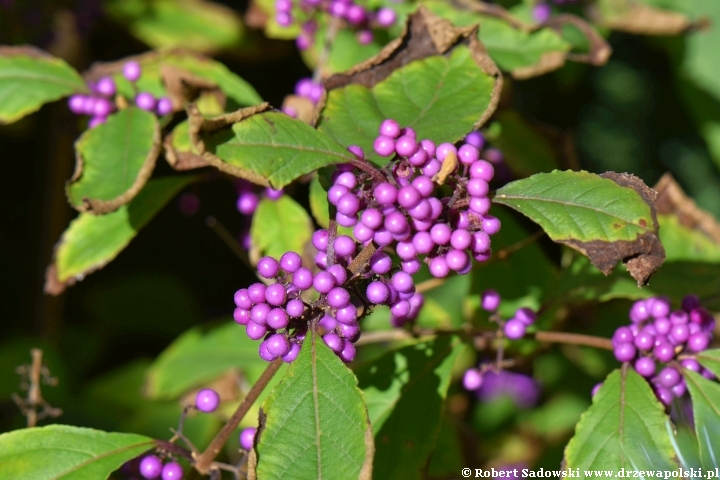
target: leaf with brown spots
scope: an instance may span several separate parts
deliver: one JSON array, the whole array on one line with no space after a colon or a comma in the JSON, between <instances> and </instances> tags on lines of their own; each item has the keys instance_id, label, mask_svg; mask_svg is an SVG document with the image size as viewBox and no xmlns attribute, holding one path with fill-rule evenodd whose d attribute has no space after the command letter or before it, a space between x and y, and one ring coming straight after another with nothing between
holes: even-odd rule
<instances>
[{"instance_id":1,"label":"leaf with brown spots","mask_svg":"<svg viewBox=\"0 0 720 480\"><path fill-rule=\"evenodd\" d=\"M597 175L582 171L554 171L550 173L543 173L507 184L496 192L494 202L506 205L522 213L541 225L552 240L570 246L587 256L596 268L608 275L619 261L625 262L630 273L640 286L646 284L649 278L664 262L665 251L658 237L658 225L654 201L657 194L634 175L609 172Z\"/></svg>"}]
</instances>

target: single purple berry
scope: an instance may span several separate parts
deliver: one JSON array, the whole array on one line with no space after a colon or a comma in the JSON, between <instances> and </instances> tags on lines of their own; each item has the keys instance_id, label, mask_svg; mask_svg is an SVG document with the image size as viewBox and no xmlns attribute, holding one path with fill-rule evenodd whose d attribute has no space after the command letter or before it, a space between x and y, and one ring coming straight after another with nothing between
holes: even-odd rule
<instances>
[{"instance_id":1,"label":"single purple berry","mask_svg":"<svg viewBox=\"0 0 720 480\"><path fill-rule=\"evenodd\" d=\"M286 328L289 322L288 315L284 309L278 307L270 310L267 316L266 320L266 324L271 328L277 330Z\"/></svg>"},{"instance_id":2,"label":"single purple berry","mask_svg":"<svg viewBox=\"0 0 720 480\"><path fill-rule=\"evenodd\" d=\"M450 270L444 257L439 256L432 259L429 264L429 268L431 275L437 278L444 278L449 274Z\"/></svg>"},{"instance_id":3,"label":"single purple berry","mask_svg":"<svg viewBox=\"0 0 720 480\"><path fill-rule=\"evenodd\" d=\"M84 108L85 100L85 96L80 94L76 94L71 96L68 101L68 105L71 112L79 115L85 113L85 106Z\"/></svg>"},{"instance_id":4,"label":"single purple berry","mask_svg":"<svg viewBox=\"0 0 720 480\"><path fill-rule=\"evenodd\" d=\"M162 471L162 462L160 458L154 455L148 455L143 458L140 463L139 469L141 476L147 479L156 479L161 475Z\"/></svg>"},{"instance_id":5,"label":"single purple berry","mask_svg":"<svg viewBox=\"0 0 720 480\"><path fill-rule=\"evenodd\" d=\"M350 296L349 292L345 289L341 287L336 287L328 292L327 297L328 303L331 307L336 308L343 308L349 304L350 300Z\"/></svg>"},{"instance_id":6,"label":"single purple berry","mask_svg":"<svg viewBox=\"0 0 720 480\"><path fill-rule=\"evenodd\" d=\"M356 243L350 236L344 235L340 235L335 238L334 244L335 254L342 257L346 257L352 255L355 251L356 247Z\"/></svg>"},{"instance_id":7,"label":"single purple berry","mask_svg":"<svg viewBox=\"0 0 720 480\"><path fill-rule=\"evenodd\" d=\"M356 348L351 341L343 340L343 347L339 354L340 359L345 363L349 363L353 361L356 355Z\"/></svg>"},{"instance_id":8,"label":"single purple berry","mask_svg":"<svg viewBox=\"0 0 720 480\"><path fill-rule=\"evenodd\" d=\"M257 195L252 192L247 191L239 194L236 205L237 210L242 214L246 215L250 215L254 213L259 203L259 199Z\"/></svg>"},{"instance_id":9,"label":"single purple berry","mask_svg":"<svg viewBox=\"0 0 720 480\"><path fill-rule=\"evenodd\" d=\"M634 344L639 350L646 351L650 350L654 346L655 342L655 337L651 334L645 331L641 331L634 339Z\"/></svg>"},{"instance_id":10,"label":"single purple berry","mask_svg":"<svg viewBox=\"0 0 720 480\"><path fill-rule=\"evenodd\" d=\"M655 345L653 349L653 354L658 361L664 362L668 362L674 358L675 354L673 346L666 342L662 342Z\"/></svg>"},{"instance_id":11,"label":"single purple berry","mask_svg":"<svg viewBox=\"0 0 720 480\"><path fill-rule=\"evenodd\" d=\"M701 303L699 299L696 295L688 295L683 298L681 305L684 311L689 312L696 308L700 307Z\"/></svg>"},{"instance_id":12,"label":"single purple berry","mask_svg":"<svg viewBox=\"0 0 720 480\"><path fill-rule=\"evenodd\" d=\"M419 146L415 138L410 136L405 135L398 138L395 143L395 149L398 155L405 157L409 157L418 151Z\"/></svg>"},{"instance_id":13,"label":"single purple berry","mask_svg":"<svg viewBox=\"0 0 720 480\"><path fill-rule=\"evenodd\" d=\"M161 97L157 103L156 110L158 115L162 116L169 115L173 110L173 105L171 100L167 97Z\"/></svg>"},{"instance_id":14,"label":"single purple berry","mask_svg":"<svg viewBox=\"0 0 720 480\"><path fill-rule=\"evenodd\" d=\"M267 279L273 278L278 274L280 266L278 262L273 258L269 256L266 256L261 258L258 262L257 267L259 274L263 277Z\"/></svg>"},{"instance_id":15,"label":"single purple berry","mask_svg":"<svg viewBox=\"0 0 720 480\"><path fill-rule=\"evenodd\" d=\"M499 232L501 227L501 223L499 219L495 217L487 215L483 217L482 222L482 227L483 231L489 235L493 235Z\"/></svg>"},{"instance_id":16,"label":"single purple berry","mask_svg":"<svg viewBox=\"0 0 720 480\"><path fill-rule=\"evenodd\" d=\"M656 385L654 389L656 395L658 399L662 403L667 406L671 404L674 396L671 390L667 388L660 386Z\"/></svg>"},{"instance_id":17,"label":"single purple berry","mask_svg":"<svg viewBox=\"0 0 720 480\"><path fill-rule=\"evenodd\" d=\"M460 147L457 153L458 159L462 164L466 165L470 165L479 160L479 153L478 149L473 145L469 144L465 144Z\"/></svg>"},{"instance_id":18,"label":"single purple berry","mask_svg":"<svg viewBox=\"0 0 720 480\"><path fill-rule=\"evenodd\" d=\"M340 353L342 350L344 342L342 338L340 338L337 334L333 333L329 333L323 336L324 341L335 353Z\"/></svg>"},{"instance_id":19,"label":"single purple berry","mask_svg":"<svg viewBox=\"0 0 720 480\"><path fill-rule=\"evenodd\" d=\"M286 337L282 334L277 333L270 336L267 340L267 347L269 352L277 357L285 355L290 349L290 345Z\"/></svg>"},{"instance_id":20,"label":"single purple berry","mask_svg":"<svg viewBox=\"0 0 720 480\"><path fill-rule=\"evenodd\" d=\"M475 131L468 134L464 139L465 143L475 146L478 150L482 150L485 143L485 139L481 133L477 131Z\"/></svg>"},{"instance_id":21,"label":"single purple berry","mask_svg":"<svg viewBox=\"0 0 720 480\"><path fill-rule=\"evenodd\" d=\"M358 312L356 307L352 304L348 304L348 305L342 308L337 309L335 316L338 321L343 324L352 324L356 322L358 316Z\"/></svg>"},{"instance_id":22,"label":"single purple berry","mask_svg":"<svg viewBox=\"0 0 720 480\"><path fill-rule=\"evenodd\" d=\"M282 357L282 360L286 363L290 363L296 359L300 352L301 348L300 344L296 343L292 343L289 350L287 354Z\"/></svg>"},{"instance_id":23,"label":"single purple berry","mask_svg":"<svg viewBox=\"0 0 720 480\"><path fill-rule=\"evenodd\" d=\"M373 144L373 148L378 155L385 157L393 155L395 152L395 142L392 138L381 135L375 139Z\"/></svg>"},{"instance_id":24,"label":"single purple berry","mask_svg":"<svg viewBox=\"0 0 720 480\"><path fill-rule=\"evenodd\" d=\"M471 178L477 178L490 182L494 176L494 168L492 164L484 160L479 160L470 165L469 173Z\"/></svg>"},{"instance_id":25,"label":"single purple berry","mask_svg":"<svg viewBox=\"0 0 720 480\"><path fill-rule=\"evenodd\" d=\"M275 360L277 356L271 353L268 349L268 340L266 339L261 342L258 349L258 353L261 359L267 362L271 362Z\"/></svg>"},{"instance_id":26,"label":"single purple berry","mask_svg":"<svg viewBox=\"0 0 720 480\"><path fill-rule=\"evenodd\" d=\"M398 193L396 187L389 183L385 182L379 184L374 188L373 193L374 197L380 205L390 205L396 202Z\"/></svg>"},{"instance_id":27,"label":"single purple berry","mask_svg":"<svg viewBox=\"0 0 720 480\"><path fill-rule=\"evenodd\" d=\"M303 267L299 267L294 273L292 278L292 282L298 289L302 290L306 290L310 288L313 284L313 275L311 271Z\"/></svg>"},{"instance_id":28,"label":"single purple berry","mask_svg":"<svg viewBox=\"0 0 720 480\"><path fill-rule=\"evenodd\" d=\"M635 356L637 352L636 347L632 343L628 342L621 342L614 346L614 354L616 359L621 362L628 362L632 360Z\"/></svg>"},{"instance_id":29,"label":"single purple berry","mask_svg":"<svg viewBox=\"0 0 720 480\"><path fill-rule=\"evenodd\" d=\"M331 274L325 271L321 271L316 274L313 281L313 286L318 292L323 293L327 293L331 291L335 287L336 283L335 277Z\"/></svg>"},{"instance_id":30,"label":"single purple berry","mask_svg":"<svg viewBox=\"0 0 720 480\"><path fill-rule=\"evenodd\" d=\"M265 302L265 298L266 288L267 288L264 284L260 283L253 283L248 288L248 296L251 301L256 304L260 303Z\"/></svg>"},{"instance_id":31,"label":"single purple berry","mask_svg":"<svg viewBox=\"0 0 720 480\"><path fill-rule=\"evenodd\" d=\"M321 229L313 233L312 239L312 243L315 248L320 251L326 251L328 246L329 234L327 230Z\"/></svg>"},{"instance_id":32,"label":"single purple berry","mask_svg":"<svg viewBox=\"0 0 720 480\"><path fill-rule=\"evenodd\" d=\"M116 85L112 78L108 77L102 77L95 85L94 90L99 94L106 97L111 97L115 95L116 91Z\"/></svg>"},{"instance_id":33,"label":"single purple berry","mask_svg":"<svg viewBox=\"0 0 720 480\"><path fill-rule=\"evenodd\" d=\"M397 15L394 10L384 7L379 9L376 15L376 21L380 27L387 28L395 24L397 17ZM384 133L381 128L381 133L385 134Z\"/></svg>"},{"instance_id":34,"label":"single purple berry","mask_svg":"<svg viewBox=\"0 0 720 480\"><path fill-rule=\"evenodd\" d=\"M128 61L123 66L123 76L128 80L132 82L136 81L140 78L142 71L141 67L139 63L135 61Z\"/></svg>"},{"instance_id":35,"label":"single purple berry","mask_svg":"<svg viewBox=\"0 0 720 480\"><path fill-rule=\"evenodd\" d=\"M474 391L479 389L482 385L483 377L481 373L476 369L472 368L467 370L464 374L463 379L463 385L467 390Z\"/></svg>"},{"instance_id":36,"label":"single purple berry","mask_svg":"<svg viewBox=\"0 0 720 480\"><path fill-rule=\"evenodd\" d=\"M551 13L551 6L545 3L540 3L542 4L535 5L532 10L532 16L534 21L538 23L543 23L550 19Z\"/></svg>"},{"instance_id":37,"label":"single purple berry","mask_svg":"<svg viewBox=\"0 0 720 480\"><path fill-rule=\"evenodd\" d=\"M366 295L369 301L375 304L381 304L385 302L388 298L389 294L389 290L387 286L382 282L378 281L372 281L368 286L366 290Z\"/></svg>"},{"instance_id":38,"label":"single purple berry","mask_svg":"<svg viewBox=\"0 0 720 480\"><path fill-rule=\"evenodd\" d=\"M183 477L183 470L180 464L173 462L165 464L162 470L162 480L181 480Z\"/></svg>"},{"instance_id":39,"label":"single purple berry","mask_svg":"<svg viewBox=\"0 0 720 480\"><path fill-rule=\"evenodd\" d=\"M656 368L655 362L649 357L641 357L635 362L634 367L637 372L642 376L648 378L655 374Z\"/></svg>"},{"instance_id":40,"label":"single purple berry","mask_svg":"<svg viewBox=\"0 0 720 480\"><path fill-rule=\"evenodd\" d=\"M682 359L680 363L682 367L688 370L690 370L697 373L700 373L701 369L701 367L697 360L690 358L686 358L688 359Z\"/></svg>"},{"instance_id":41,"label":"single purple berry","mask_svg":"<svg viewBox=\"0 0 720 480\"><path fill-rule=\"evenodd\" d=\"M681 376L675 368L669 367L664 367L660 372L658 376L658 380L661 385L667 388L671 388L678 384L681 380Z\"/></svg>"},{"instance_id":42,"label":"single purple berry","mask_svg":"<svg viewBox=\"0 0 720 480\"><path fill-rule=\"evenodd\" d=\"M476 197L484 197L488 195L489 191L489 187L488 182L482 179L478 178L473 178L468 181L467 186L467 190L469 195Z\"/></svg>"},{"instance_id":43,"label":"single purple berry","mask_svg":"<svg viewBox=\"0 0 720 480\"><path fill-rule=\"evenodd\" d=\"M246 326L246 333L249 338L253 340L258 340L262 338L267 332L266 326L258 324L251 320Z\"/></svg>"},{"instance_id":44,"label":"single purple berry","mask_svg":"<svg viewBox=\"0 0 720 480\"><path fill-rule=\"evenodd\" d=\"M519 320L515 319L511 319L506 322L504 328L504 332L507 337L514 340L522 338L525 334L526 325Z\"/></svg>"},{"instance_id":45,"label":"single purple berry","mask_svg":"<svg viewBox=\"0 0 720 480\"><path fill-rule=\"evenodd\" d=\"M216 391L212 389L207 388L199 391L196 396L195 403L197 409L203 412L209 413L215 411L219 405L220 401L219 395Z\"/></svg>"},{"instance_id":46,"label":"single purple berry","mask_svg":"<svg viewBox=\"0 0 720 480\"><path fill-rule=\"evenodd\" d=\"M139 92L135 99L135 103L138 108L148 111L153 111L156 105L156 101L154 97L151 93L147 92Z\"/></svg>"},{"instance_id":47,"label":"single purple berry","mask_svg":"<svg viewBox=\"0 0 720 480\"><path fill-rule=\"evenodd\" d=\"M257 429L253 427L244 429L240 434L239 439L240 446L244 449L248 451L252 449Z\"/></svg>"},{"instance_id":48,"label":"single purple berry","mask_svg":"<svg viewBox=\"0 0 720 480\"><path fill-rule=\"evenodd\" d=\"M497 291L490 289L484 291L481 295L481 306L483 310L490 312L496 311L500 304L501 299L500 295Z\"/></svg>"},{"instance_id":49,"label":"single purple berry","mask_svg":"<svg viewBox=\"0 0 720 480\"><path fill-rule=\"evenodd\" d=\"M371 268L374 273L382 275L389 272L392 267L392 259L388 254L384 252L379 251L371 256L369 263Z\"/></svg>"},{"instance_id":50,"label":"single purple berry","mask_svg":"<svg viewBox=\"0 0 720 480\"><path fill-rule=\"evenodd\" d=\"M687 347L690 351L695 352L701 352L707 348L710 342L710 338L706 333L702 332L698 332L690 335L687 341Z\"/></svg>"}]
</instances>

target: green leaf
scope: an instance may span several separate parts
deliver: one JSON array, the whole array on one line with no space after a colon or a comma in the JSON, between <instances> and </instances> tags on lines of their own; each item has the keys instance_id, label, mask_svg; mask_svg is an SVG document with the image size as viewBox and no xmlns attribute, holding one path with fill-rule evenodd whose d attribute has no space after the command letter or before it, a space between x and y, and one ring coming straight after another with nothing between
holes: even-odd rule
<instances>
[{"instance_id":1,"label":"green leaf","mask_svg":"<svg viewBox=\"0 0 720 480\"><path fill-rule=\"evenodd\" d=\"M405 127L411 127L416 130L418 138L428 138L436 142L455 142L471 131L490 105L495 81L473 60L469 48L459 45L447 56L433 56L414 61L396 70L386 78L371 88L355 84L331 90L318 123L318 129L333 138L341 145L358 145L363 148L367 157L380 164L384 164L387 160L375 154L372 146L380 124L386 118L392 118Z\"/></svg>"},{"instance_id":2,"label":"green leaf","mask_svg":"<svg viewBox=\"0 0 720 480\"><path fill-rule=\"evenodd\" d=\"M114 212L100 216L82 213L74 220L63 234L56 247L54 264L49 270L45 289L59 294L69 284L102 267L115 258L135 236L142 227L175 195L188 184L194 181L198 178L173 176L150 181L137 197Z\"/></svg>"},{"instance_id":3,"label":"green leaf","mask_svg":"<svg viewBox=\"0 0 720 480\"><path fill-rule=\"evenodd\" d=\"M156 117L153 113L134 107L130 107L108 117L106 122L84 132L75 144L77 159L76 169L67 187L67 195L72 206L80 211L87 211L100 214L111 212L130 201L140 192L152 173L160 148L160 126Z\"/></svg>"},{"instance_id":4,"label":"green leaf","mask_svg":"<svg viewBox=\"0 0 720 480\"><path fill-rule=\"evenodd\" d=\"M628 262L628 269L639 285L643 285L664 261L665 254L657 235L657 226L652 208L652 192L641 180L631 175L609 172L600 176L583 171L552 171L512 182L497 190L494 202L508 206L527 216L541 226L552 240L572 247L589 257L595 266L607 275L620 260Z\"/></svg>"},{"instance_id":5,"label":"green leaf","mask_svg":"<svg viewBox=\"0 0 720 480\"><path fill-rule=\"evenodd\" d=\"M684 369L683 374L691 396L694 421L700 449L700 457L702 464L709 468L716 468L720 459L720 445L717 440L720 436L720 384L709 380L697 373Z\"/></svg>"},{"instance_id":6,"label":"green leaf","mask_svg":"<svg viewBox=\"0 0 720 480\"><path fill-rule=\"evenodd\" d=\"M111 0L106 6L109 15L128 27L132 35L153 48L173 47L180 46L201 52L212 52L238 45L243 35L243 24L238 15L232 10L216 3L199 0Z\"/></svg>"},{"instance_id":7,"label":"green leaf","mask_svg":"<svg viewBox=\"0 0 720 480\"><path fill-rule=\"evenodd\" d=\"M51 425L49 426L18 430L0 435L0 478L13 479L57 479L70 480L105 479L125 462L154 447L155 443L153 439L141 435L120 433L109 433L97 430L63 425Z\"/></svg>"},{"instance_id":8,"label":"green leaf","mask_svg":"<svg viewBox=\"0 0 720 480\"><path fill-rule=\"evenodd\" d=\"M669 420L662 406L656 398L647 381L626 364L609 375L598 392L593 398L593 404L582 416L576 427L575 434L565 449L565 461L568 468L584 470L610 470L616 472L623 468L631 470L670 470L675 468L674 453L665 425Z\"/></svg>"},{"instance_id":9,"label":"green leaf","mask_svg":"<svg viewBox=\"0 0 720 480\"><path fill-rule=\"evenodd\" d=\"M374 470L382 473L382 479L405 479L422 478L429 457L434 449L441 423L443 408L454 362L466 346L453 337L441 336L431 341L421 342L389 352L371 363L357 370L360 387L364 393L376 443Z\"/></svg>"},{"instance_id":10,"label":"green leaf","mask_svg":"<svg viewBox=\"0 0 720 480\"><path fill-rule=\"evenodd\" d=\"M355 376L325 344L319 336L309 334L297 359L290 366L284 378L262 405L264 415L264 427L260 428L257 446L257 478L305 479L309 478L350 479L371 477L373 447L369 420L362 393L358 388Z\"/></svg>"},{"instance_id":11,"label":"green leaf","mask_svg":"<svg viewBox=\"0 0 720 480\"><path fill-rule=\"evenodd\" d=\"M250 232L252 245L260 251L262 255L267 255L277 258L289 251L294 251L302 254L307 243L311 238L313 231L312 222L305 209L289 196L285 195L274 201L267 198L261 200L253 216Z\"/></svg>"},{"instance_id":12,"label":"green leaf","mask_svg":"<svg viewBox=\"0 0 720 480\"><path fill-rule=\"evenodd\" d=\"M429 9L438 15L451 21L458 27L480 24L478 36L492 58L500 68L506 71L512 71L524 68L532 67L540 62L543 55L550 53L558 53L562 55L564 62L564 54L570 50L570 44L564 40L556 31L547 27L531 32L519 29L511 25L505 20L455 8L450 3L435 1L424 2ZM561 66L563 62L559 62L556 68Z\"/></svg>"},{"instance_id":13,"label":"green leaf","mask_svg":"<svg viewBox=\"0 0 720 480\"><path fill-rule=\"evenodd\" d=\"M699 262L720 263L720 246L701 231L696 229L689 228L681 223L678 215L664 215L658 214L658 222L660 226L659 235L666 252L666 258L668 262L675 261L692 261Z\"/></svg>"},{"instance_id":14,"label":"green leaf","mask_svg":"<svg viewBox=\"0 0 720 480\"><path fill-rule=\"evenodd\" d=\"M202 135L206 149L217 157L214 164L212 159L207 159L211 164L229 173L248 178L256 183L268 182L274 189L280 189L301 176L327 165L347 162L355 158L340 144L335 143L332 139L303 122L276 111L266 111L239 118L231 127Z\"/></svg>"},{"instance_id":15,"label":"green leaf","mask_svg":"<svg viewBox=\"0 0 720 480\"><path fill-rule=\"evenodd\" d=\"M611 243L618 240L633 241L655 227L650 208L635 191L630 188L621 186L610 180L588 172L556 171L549 173L541 173L525 179L512 182L497 190L494 202L509 206L522 213L543 227L543 228L554 241L573 240L584 242L599 240Z\"/></svg>"},{"instance_id":16,"label":"green leaf","mask_svg":"<svg viewBox=\"0 0 720 480\"><path fill-rule=\"evenodd\" d=\"M259 377L267 365L257 354L258 343L249 339L245 333L245 328L232 322L203 333L199 327L186 332L174 341L153 363L147 373L145 391L150 398L159 399L174 399L191 389L206 383L234 368L241 369L245 377L252 381Z\"/></svg>"},{"instance_id":17,"label":"green leaf","mask_svg":"<svg viewBox=\"0 0 720 480\"><path fill-rule=\"evenodd\" d=\"M720 349L710 349L699 353L697 356L697 360L706 368L711 371L717 376L720 376Z\"/></svg>"},{"instance_id":18,"label":"green leaf","mask_svg":"<svg viewBox=\"0 0 720 480\"><path fill-rule=\"evenodd\" d=\"M14 122L28 114L36 111L44 104L78 92L85 92L87 88L84 81L76 71L62 60L51 56L43 51L30 46L16 47L4 47L0 48L0 124Z\"/></svg>"}]
</instances>

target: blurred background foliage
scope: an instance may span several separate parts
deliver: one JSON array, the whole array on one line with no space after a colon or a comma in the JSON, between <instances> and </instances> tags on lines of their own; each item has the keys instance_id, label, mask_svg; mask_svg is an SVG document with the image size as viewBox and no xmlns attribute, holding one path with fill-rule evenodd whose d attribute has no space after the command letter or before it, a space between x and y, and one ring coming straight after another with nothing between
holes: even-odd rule
<instances>
[{"instance_id":1,"label":"blurred background foliage","mask_svg":"<svg viewBox=\"0 0 720 480\"><path fill-rule=\"evenodd\" d=\"M0 126L0 151L8 169L0 196L0 266L5 274L0 301L0 431L23 427L24 420L9 396L20 384L13 368L28 361L31 346L44 348L46 362L61 384L45 391L48 400L65 411L61 422L166 437L180 410L176 395L150 400L140 394L159 387L145 377L152 360L188 329L223 325L232 312L232 293L254 277L205 222L212 215L230 232L240 232L245 222L235 208L236 193L231 182L221 179L198 183L187 189L201 200L198 214L185 216L177 199L167 206L114 261L57 297L43 295L44 273L56 241L74 213L65 200L64 183L74 168L73 142L82 128L63 102L44 106L40 111L13 124ZM668 170L701 207L720 217L720 3L713 0L653 0L644 2L704 20L699 30L678 35L646 36L601 28L614 52L602 68L571 62L548 74L527 80L514 80L508 75L500 109L489 125L488 135L504 152L516 176L559 166L601 173L608 170L635 173L651 186ZM245 1L101 0L0 0L0 44L33 44L60 56L82 72L94 61L109 61L163 46L182 46L209 53L251 83L265 100L279 106L299 78L311 74L292 41L265 38L251 14L258 14ZM555 469L581 413L590 405L590 389L617 365L609 353L568 346L539 350L536 344L520 342L513 351L530 355L513 369L533 376L541 387L541 399L537 408L523 409L510 396L479 402L456 382L451 385L446 416L428 474L442 479L465 465L528 465ZM454 326L482 289L493 286L515 299L534 298L533 290L548 291L561 263L569 262L557 245L542 241L510 258L510 266L487 267L470 282L462 277L429 294L421 322L429 326ZM556 303L550 310L564 309L564 325L572 331L607 336L625 320L630 300L615 300L594 305ZM201 447L211 438L221 421L215 416L189 418L187 434ZM536 227L509 216L497 243L508 244L528 236ZM229 353L219 373L245 359L232 353L243 341L237 330L224 329L223 337ZM237 398L238 386L215 371L211 377L200 375L198 381L228 385L225 399ZM307 207L307 185L294 185L289 191ZM455 365L459 373L476 362L467 351ZM378 345L364 349L361 358L372 358L386 348ZM257 375L257 366L247 359L246 381ZM579 2L567 8L582 14L592 2ZM449 294L456 299L454 312L443 308ZM202 357L202 338L196 330L193 343ZM513 125L537 126L539 137ZM171 171L167 164L158 162L159 175ZM382 316L380 312L368 321L368 328ZM502 1L503 6L518 8L517 2Z\"/></svg>"}]
</instances>

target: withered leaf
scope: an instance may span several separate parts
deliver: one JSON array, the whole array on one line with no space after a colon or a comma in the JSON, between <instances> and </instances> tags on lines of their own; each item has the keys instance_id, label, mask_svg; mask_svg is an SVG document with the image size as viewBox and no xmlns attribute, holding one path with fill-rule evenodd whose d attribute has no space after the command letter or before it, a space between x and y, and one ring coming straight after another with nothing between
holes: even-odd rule
<instances>
[{"instance_id":1,"label":"withered leaf","mask_svg":"<svg viewBox=\"0 0 720 480\"><path fill-rule=\"evenodd\" d=\"M687 17L681 13L662 9L632 1L612 1L612 5L602 6L590 10L592 17L596 18L597 22L604 27L614 30L643 35L667 36L683 34L693 28L696 24Z\"/></svg>"},{"instance_id":2,"label":"withered leaf","mask_svg":"<svg viewBox=\"0 0 720 480\"><path fill-rule=\"evenodd\" d=\"M663 214L676 216L679 220L680 224L692 229L700 232L713 241L720 244L720 223L708 212L698 207L693 199L687 196L670 172L663 175L654 188L657 193L657 197L655 203L658 213Z\"/></svg>"},{"instance_id":3,"label":"withered leaf","mask_svg":"<svg viewBox=\"0 0 720 480\"><path fill-rule=\"evenodd\" d=\"M629 272L640 286L647 284L649 279L665 261L665 251L658 237L657 211L655 205L657 193L646 185L636 176L625 173L606 172L600 176L611 180L621 186L631 188L637 192L646 204L650 207L654 228L633 241L615 241L611 242L599 241L582 242L570 241L565 243L587 255L595 267L601 270L607 276L619 261L623 261L627 266Z\"/></svg>"}]
</instances>

